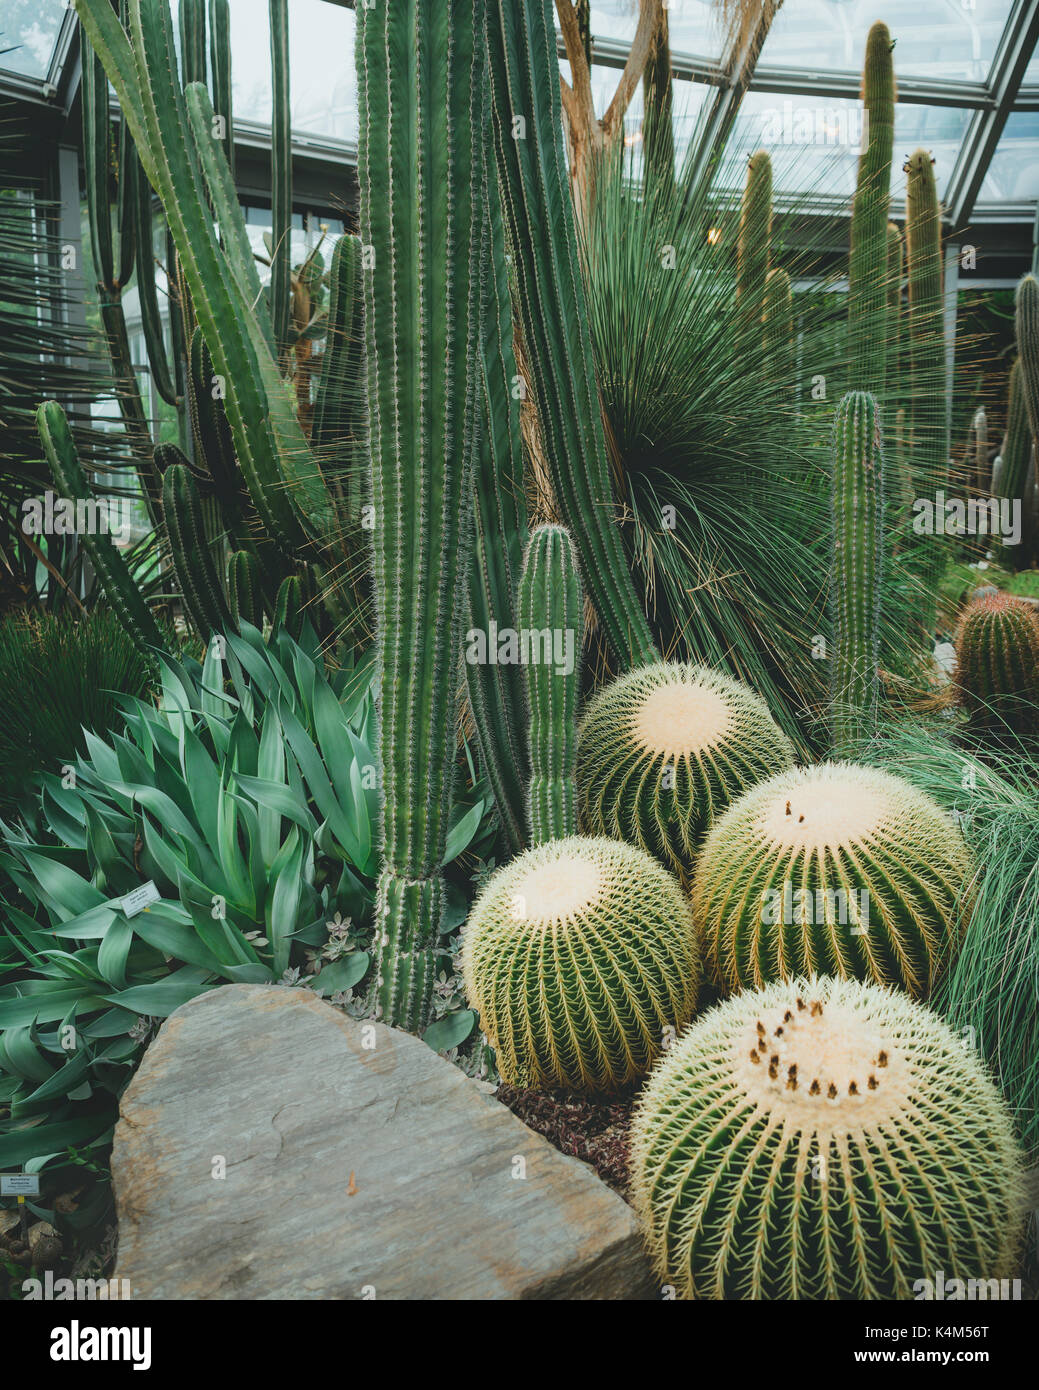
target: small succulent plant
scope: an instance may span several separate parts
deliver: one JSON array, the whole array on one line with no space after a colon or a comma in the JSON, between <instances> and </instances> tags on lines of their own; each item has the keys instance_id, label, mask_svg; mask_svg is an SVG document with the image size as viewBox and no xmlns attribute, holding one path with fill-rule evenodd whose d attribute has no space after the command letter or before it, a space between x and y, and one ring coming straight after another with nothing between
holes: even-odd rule
<instances>
[{"instance_id":1,"label":"small succulent plant","mask_svg":"<svg viewBox=\"0 0 1039 1390\"><path fill-rule=\"evenodd\" d=\"M636 1108L632 1133L632 1194L658 1278L685 1299L906 1299L921 1295L925 1279L1002 1280L1013 1275L1024 1229L1023 1157L1002 1100L973 1051L934 1013L901 993L858 982L814 977L737 995L696 1020L653 1072Z\"/></svg>"}]
</instances>

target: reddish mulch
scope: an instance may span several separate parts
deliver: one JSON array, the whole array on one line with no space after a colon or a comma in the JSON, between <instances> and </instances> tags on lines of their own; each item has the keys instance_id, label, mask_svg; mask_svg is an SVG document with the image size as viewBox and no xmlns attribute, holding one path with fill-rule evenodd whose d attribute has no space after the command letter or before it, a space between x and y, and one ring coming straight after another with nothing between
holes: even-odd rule
<instances>
[{"instance_id":1,"label":"reddish mulch","mask_svg":"<svg viewBox=\"0 0 1039 1390\"><path fill-rule=\"evenodd\" d=\"M626 1200L629 1171L628 1133L635 1092L599 1099L571 1093L522 1090L501 1083L495 1096L531 1129L542 1135L562 1153L577 1157L593 1166L601 1179Z\"/></svg>"}]
</instances>

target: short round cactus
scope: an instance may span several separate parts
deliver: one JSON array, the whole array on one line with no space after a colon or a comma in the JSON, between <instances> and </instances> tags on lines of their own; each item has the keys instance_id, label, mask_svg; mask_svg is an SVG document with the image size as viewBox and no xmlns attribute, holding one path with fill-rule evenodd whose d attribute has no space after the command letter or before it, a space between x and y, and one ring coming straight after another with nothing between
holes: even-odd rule
<instances>
[{"instance_id":1,"label":"short round cactus","mask_svg":"<svg viewBox=\"0 0 1039 1390\"><path fill-rule=\"evenodd\" d=\"M732 991L812 972L899 985L914 996L925 996L958 944L969 894L971 858L959 827L930 797L891 773L846 763L832 763L787 771L751 789L722 815L704 844L693 887L693 907L707 968L717 984Z\"/></svg>"},{"instance_id":2,"label":"short round cactus","mask_svg":"<svg viewBox=\"0 0 1039 1390\"><path fill-rule=\"evenodd\" d=\"M667 1030L683 1026L695 1007L701 973L695 930L687 900L674 878L643 852L613 840L572 838L537 845L494 874L474 905L463 934L463 971L469 1000L495 1050L501 1079L518 1087L611 1091L645 1074L661 1050Z\"/></svg>"},{"instance_id":3,"label":"short round cactus","mask_svg":"<svg viewBox=\"0 0 1039 1390\"><path fill-rule=\"evenodd\" d=\"M781 983L731 998L697 1020L654 1070L636 1108L632 1133L632 1194L658 1278L686 1299L906 1299L927 1295L922 1280L1008 1280L1014 1273L1025 1223L1023 1159L1002 1100L966 1041L929 1010L898 992L863 983L827 978Z\"/></svg>"},{"instance_id":4,"label":"short round cactus","mask_svg":"<svg viewBox=\"0 0 1039 1390\"><path fill-rule=\"evenodd\" d=\"M621 839L649 851L684 879L689 876L703 834L734 797L757 782L794 763L793 746L773 720L764 702L750 689L720 672L687 663L658 663L636 669L603 688L590 703L579 728L577 775L580 816L587 833Z\"/></svg>"},{"instance_id":5,"label":"short round cactus","mask_svg":"<svg viewBox=\"0 0 1039 1390\"><path fill-rule=\"evenodd\" d=\"M975 727L996 732L1005 728L1028 734L1039 728L1039 611L1025 600L999 591L976 599L964 610L956 637L957 677L962 700Z\"/></svg>"}]
</instances>

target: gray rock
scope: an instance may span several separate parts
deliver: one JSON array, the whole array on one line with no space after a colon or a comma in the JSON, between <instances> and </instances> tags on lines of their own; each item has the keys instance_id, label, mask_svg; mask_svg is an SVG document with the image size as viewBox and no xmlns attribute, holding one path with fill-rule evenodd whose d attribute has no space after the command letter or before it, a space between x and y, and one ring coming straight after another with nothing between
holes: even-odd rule
<instances>
[{"instance_id":1,"label":"gray rock","mask_svg":"<svg viewBox=\"0 0 1039 1390\"><path fill-rule=\"evenodd\" d=\"M374 1023L358 1023L305 990L241 984L226 986L189 1002L168 1018L123 1098L111 1163L120 1226L117 1277L129 1280L136 1298L629 1299L655 1296L630 1209L584 1163L562 1155L419 1039Z\"/></svg>"}]
</instances>

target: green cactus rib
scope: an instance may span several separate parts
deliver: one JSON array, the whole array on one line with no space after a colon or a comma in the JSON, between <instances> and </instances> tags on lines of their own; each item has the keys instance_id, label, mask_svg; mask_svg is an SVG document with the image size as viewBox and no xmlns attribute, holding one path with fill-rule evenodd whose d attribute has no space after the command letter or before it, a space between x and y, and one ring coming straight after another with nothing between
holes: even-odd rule
<instances>
[{"instance_id":1,"label":"green cactus rib","mask_svg":"<svg viewBox=\"0 0 1039 1390\"><path fill-rule=\"evenodd\" d=\"M205 480L221 499L238 499L239 475L235 459L231 431L221 397L217 389L212 361L200 328L196 328L190 342L188 372L188 401L196 458L192 471L201 480Z\"/></svg>"},{"instance_id":2,"label":"green cactus rib","mask_svg":"<svg viewBox=\"0 0 1039 1390\"><path fill-rule=\"evenodd\" d=\"M565 527L543 524L531 533L521 572L518 605L521 631L532 634L530 660L524 665L529 715L529 750L531 773L528 794L528 811L532 845L577 834L576 752L581 650L583 643L584 596L573 541ZM569 653L571 670L557 664L564 653Z\"/></svg>"},{"instance_id":3,"label":"green cactus rib","mask_svg":"<svg viewBox=\"0 0 1039 1390\"><path fill-rule=\"evenodd\" d=\"M290 311L291 267L292 167L290 85L288 27L288 0L269 0L270 45L272 68L272 123L271 127L272 229L270 298L273 329L279 354L284 354L288 347Z\"/></svg>"},{"instance_id":4,"label":"green cactus rib","mask_svg":"<svg viewBox=\"0 0 1039 1390\"><path fill-rule=\"evenodd\" d=\"M454 761L454 705L472 530L468 517L472 470L478 437L480 267L482 232L483 0L401 0L400 4L358 8L356 50L360 119L358 162L361 237L371 256L364 268L366 352L374 525L373 562L379 668L383 864L377 884L376 918L379 941L377 1006L384 1021L416 1031L428 1019L444 890L440 868L446 848Z\"/></svg>"},{"instance_id":5,"label":"green cactus rib","mask_svg":"<svg viewBox=\"0 0 1039 1390\"><path fill-rule=\"evenodd\" d=\"M579 726L577 775L581 826L589 833L625 840L647 850L687 882L704 834L730 801L751 785L793 765L793 746L776 724L763 700L747 687L721 672L687 663L656 663L628 673L602 689L590 702Z\"/></svg>"},{"instance_id":6,"label":"green cactus rib","mask_svg":"<svg viewBox=\"0 0 1039 1390\"><path fill-rule=\"evenodd\" d=\"M950 816L922 792L890 774L845 762L789 770L749 790L716 822L703 847L693 887L693 905L706 965L717 986L731 991L809 972L870 979L925 998L955 953L969 912L971 859L960 830Z\"/></svg>"},{"instance_id":7,"label":"green cactus rib","mask_svg":"<svg viewBox=\"0 0 1039 1390\"><path fill-rule=\"evenodd\" d=\"M339 453L346 449L352 455L363 434L364 425L363 366L364 327L363 320L364 301L361 268L362 248L360 238L347 233L338 240L333 252L329 274L329 294L326 345L316 394L310 440L315 448L332 447ZM349 463L336 469L348 475L354 471Z\"/></svg>"},{"instance_id":8,"label":"green cactus rib","mask_svg":"<svg viewBox=\"0 0 1039 1390\"><path fill-rule=\"evenodd\" d=\"M668 1031L682 1028L695 1008L701 978L694 922L686 899L675 879L645 853L613 840L575 838L547 842L528 851L494 874L474 905L463 933L463 973L469 1000L495 1049L499 1075L511 1086L612 1092L644 1075L660 1054Z\"/></svg>"},{"instance_id":9,"label":"green cactus rib","mask_svg":"<svg viewBox=\"0 0 1039 1390\"><path fill-rule=\"evenodd\" d=\"M235 164L233 129L233 108L230 36L230 17L228 0L209 0L209 15L210 66L212 85L212 96L214 112L223 119L225 126L225 137L222 143L229 171L233 180Z\"/></svg>"},{"instance_id":10,"label":"green cactus rib","mask_svg":"<svg viewBox=\"0 0 1039 1390\"><path fill-rule=\"evenodd\" d=\"M489 636L492 622L498 628L516 628L516 595L527 531L527 520L518 394L519 373L513 346L512 313L500 199L493 157L485 157L484 170L487 186L483 233L481 333L483 423L473 481L473 506L476 522L470 577L470 629ZM467 688L484 769L493 790L504 835L513 854L526 847L528 834L526 800L529 772L526 720L526 694L521 670L514 664L487 661L466 663Z\"/></svg>"},{"instance_id":11,"label":"green cactus rib","mask_svg":"<svg viewBox=\"0 0 1039 1390\"><path fill-rule=\"evenodd\" d=\"M749 158L746 179L742 199L737 248L737 298L742 322L755 330L761 324L765 308L765 290L771 240L773 175L770 157L766 151L760 149Z\"/></svg>"},{"instance_id":12,"label":"green cactus rib","mask_svg":"<svg viewBox=\"0 0 1039 1390\"><path fill-rule=\"evenodd\" d=\"M1033 479L1033 445L1023 387L1020 360L1013 363L1010 375L1006 427L1000 455L1001 464L998 492L1001 497L1021 503L1023 518L1027 511L1026 496ZM999 556L1004 563L1015 565L1027 562L1028 538L1023 527L1021 545L1008 547L1004 542L998 548Z\"/></svg>"},{"instance_id":13,"label":"green cactus rib","mask_svg":"<svg viewBox=\"0 0 1039 1390\"><path fill-rule=\"evenodd\" d=\"M178 13L181 42L181 65L183 86L196 82L206 83L207 77L206 48L206 0L180 0Z\"/></svg>"},{"instance_id":14,"label":"green cactus rib","mask_svg":"<svg viewBox=\"0 0 1039 1390\"><path fill-rule=\"evenodd\" d=\"M489 0L487 29L495 148L509 243L514 255L521 326L556 499L580 552L582 572L613 655L624 668L658 658L653 637L633 581L617 521L589 324L590 317L579 265L574 214L568 179L551 0Z\"/></svg>"},{"instance_id":15,"label":"green cactus rib","mask_svg":"<svg viewBox=\"0 0 1039 1390\"><path fill-rule=\"evenodd\" d=\"M214 633L223 633L230 625L230 615L204 526L201 502L196 485L185 463L175 463L166 468L163 478L163 512L173 564L184 604L199 635L207 642Z\"/></svg>"},{"instance_id":16,"label":"green cactus rib","mask_svg":"<svg viewBox=\"0 0 1039 1390\"><path fill-rule=\"evenodd\" d=\"M245 551L235 551L230 555L227 570L227 589L229 610L234 625L240 629L243 622L246 622L262 630L264 613L261 580L258 560L252 553Z\"/></svg>"},{"instance_id":17,"label":"green cactus rib","mask_svg":"<svg viewBox=\"0 0 1039 1390\"><path fill-rule=\"evenodd\" d=\"M1026 601L1004 593L994 593L975 600L963 611L956 636L957 680L961 698L975 729L998 734L1009 729L1025 736L1039 731L1039 610Z\"/></svg>"},{"instance_id":18,"label":"green cactus rib","mask_svg":"<svg viewBox=\"0 0 1039 1390\"><path fill-rule=\"evenodd\" d=\"M946 485L949 445L946 417L946 357L943 315L941 232L940 215L932 159L926 150L917 150L906 163L907 183L906 250L908 288L909 357L911 384L911 431L915 496L927 495ZM944 538L937 537L919 545L927 575L935 579L945 560ZM925 616L932 628L930 609Z\"/></svg>"},{"instance_id":19,"label":"green cactus rib","mask_svg":"<svg viewBox=\"0 0 1039 1390\"><path fill-rule=\"evenodd\" d=\"M172 27L167 0L129 0L129 39L106 0L76 0L77 11L116 91L147 176L161 198L199 322L219 373L230 385L226 404L234 436L237 456L264 529L291 554L308 539L292 500L318 536L326 536L331 525L331 505L283 386L253 304L241 290L218 243L206 208L206 191L197 151L189 133L185 98L173 76L170 57L173 51ZM227 168L211 126L201 149Z\"/></svg>"},{"instance_id":20,"label":"green cactus rib","mask_svg":"<svg viewBox=\"0 0 1039 1390\"><path fill-rule=\"evenodd\" d=\"M833 444L832 505L834 557L831 587L832 643L831 724L834 746L840 752L875 731L879 705L879 631L884 559L884 479L883 456L876 402L868 392L848 392L836 411Z\"/></svg>"},{"instance_id":21,"label":"green cactus rib","mask_svg":"<svg viewBox=\"0 0 1039 1390\"><path fill-rule=\"evenodd\" d=\"M1004 1103L975 1051L937 1015L903 995L857 981L802 979L739 995L702 1015L667 1053L639 1097L632 1125L632 1197L657 1278L684 1299L829 1300L903 1300L922 1297L942 1271L946 1280L1010 1280L1018 1270L1027 1216L1024 1158ZM1001 1297L998 1285L979 1297Z\"/></svg>"},{"instance_id":22,"label":"green cactus rib","mask_svg":"<svg viewBox=\"0 0 1039 1390\"><path fill-rule=\"evenodd\" d=\"M887 319L889 266L888 223L896 93L893 60L893 44L886 24L877 22L871 27L867 39L862 88L862 96L867 122L867 144L860 157L851 223L848 296L851 379L856 389L877 394L884 392L886 373L886 351L889 334Z\"/></svg>"},{"instance_id":23,"label":"green cactus rib","mask_svg":"<svg viewBox=\"0 0 1039 1390\"><path fill-rule=\"evenodd\" d=\"M108 535L87 529L79 537L90 558L106 596L123 627L140 647L167 651L167 645L124 560ZM46 401L37 410L37 424L46 457L57 489L63 497L85 502L93 501L63 409L56 401Z\"/></svg>"},{"instance_id":24,"label":"green cactus rib","mask_svg":"<svg viewBox=\"0 0 1039 1390\"><path fill-rule=\"evenodd\" d=\"M142 325L151 375L156 389L166 403L176 407L180 404L180 396L170 367L163 330L155 278L155 263L153 244L152 189L139 171L134 181L136 187L135 214L135 237L137 268L137 283Z\"/></svg>"}]
</instances>

